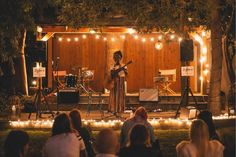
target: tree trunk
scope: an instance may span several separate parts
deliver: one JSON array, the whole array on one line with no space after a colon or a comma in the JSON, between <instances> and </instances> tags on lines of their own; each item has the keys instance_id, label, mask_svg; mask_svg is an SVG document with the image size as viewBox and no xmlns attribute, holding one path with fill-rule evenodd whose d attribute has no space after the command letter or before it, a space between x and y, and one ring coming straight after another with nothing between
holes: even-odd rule
<instances>
[{"instance_id":1,"label":"tree trunk","mask_svg":"<svg viewBox=\"0 0 236 157\"><path fill-rule=\"evenodd\" d=\"M221 22L220 15L220 8L219 1L221 0L212 0L213 9L212 10L211 28L211 32L212 52L212 65L211 69L210 86L210 90L208 102L209 107L208 105L209 110L214 114L212 115L219 115L221 112L221 99L220 95L221 87L221 83L222 63L222 36L221 25L220 20Z\"/></svg>"},{"instance_id":2,"label":"tree trunk","mask_svg":"<svg viewBox=\"0 0 236 157\"><path fill-rule=\"evenodd\" d=\"M22 40L21 47L22 45L21 50L20 57L17 59L16 64L17 74L15 75L19 77L15 79L17 80L15 81L20 82L16 84L17 91L18 91L23 94L28 95L28 87L27 76L26 65L24 49L25 47L26 34L26 30L25 29L22 33Z\"/></svg>"}]
</instances>

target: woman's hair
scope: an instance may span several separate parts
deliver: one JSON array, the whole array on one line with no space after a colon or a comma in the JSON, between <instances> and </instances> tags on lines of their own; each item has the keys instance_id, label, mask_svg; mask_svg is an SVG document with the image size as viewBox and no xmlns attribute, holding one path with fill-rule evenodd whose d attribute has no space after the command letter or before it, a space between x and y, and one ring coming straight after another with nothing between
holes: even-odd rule
<instances>
[{"instance_id":1,"label":"woman's hair","mask_svg":"<svg viewBox=\"0 0 236 157\"><path fill-rule=\"evenodd\" d=\"M211 138L216 135L216 132L214 123L212 117L212 113L206 110L201 112L200 112L198 116L199 117L197 118L202 120L207 124L209 133L209 137Z\"/></svg>"},{"instance_id":2,"label":"woman's hair","mask_svg":"<svg viewBox=\"0 0 236 157\"><path fill-rule=\"evenodd\" d=\"M113 55L116 56L114 55L119 55L121 59L123 57L122 54L123 53L119 50L117 51L115 51Z\"/></svg>"},{"instance_id":3,"label":"woman's hair","mask_svg":"<svg viewBox=\"0 0 236 157\"><path fill-rule=\"evenodd\" d=\"M64 133L68 133L73 131L72 130L69 117L67 114L63 113L61 114L60 114L55 118L52 128L52 136Z\"/></svg>"},{"instance_id":4,"label":"woman's hair","mask_svg":"<svg viewBox=\"0 0 236 157\"><path fill-rule=\"evenodd\" d=\"M143 120L147 120L148 116L146 111L144 107L138 107L135 112L134 114L136 118L136 116L138 116L142 118Z\"/></svg>"},{"instance_id":5,"label":"woman's hair","mask_svg":"<svg viewBox=\"0 0 236 157\"><path fill-rule=\"evenodd\" d=\"M202 120L198 119L193 121L191 126L190 129L190 138L192 143L196 146L198 155L196 156L201 157L205 157L209 140L209 134L207 124Z\"/></svg>"},{"instance_id":6,"label":"woman's hair","mask_svg":"<svg viewBox=\"0 0 236 157\"><path fill-rule=\"evenodd\" d=\"M6 139L4 144L5 154L6 157L20 157L24 156L26 152L24 152L25 145L26 146L29 142L29 136L26 132L19 130L14 130L9 133Z\"/></svg>"},{"instance_id":7,"label":"woman's hair","mask_svg":"<svg viewBox=\"0 0 236 157\"><path fill-rule=\"evenodd\" d=\"M130 132L128 145L132 146L133 145L144 145L149 146L150 144L150 137L149 133L147 129L144 125L140 124L135 125L133 128L132 128Z\"/></svg>"},{"instance_id":8,"label":"woman's hair","mask_svg":"<svg viewBox=\"0 0 236 157\"><path fill-rule=\"evenodd\" d=\"M79 110L75 109L73 109L69 114L73 128L77 130L79 132L80 132L82 125L81 115Z\"/></svg>"}]
</instances>

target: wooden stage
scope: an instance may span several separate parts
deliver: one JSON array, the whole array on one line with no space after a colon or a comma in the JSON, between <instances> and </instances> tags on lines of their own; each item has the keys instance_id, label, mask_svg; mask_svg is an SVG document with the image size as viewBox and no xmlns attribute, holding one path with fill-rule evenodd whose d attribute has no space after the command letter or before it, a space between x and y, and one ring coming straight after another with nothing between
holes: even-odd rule
<instances>
[{"instance_id":1,"label":"wooden stage","mask_svg":"<svg viewBox=\"0 0 236 157\"><path fill-rule=\"evenodd\" d=\"M109 99L109 94L103 94L99 95L97 94L93 94L89 102L89 97L85 94L81 94L79 97L79 102L77 103L61 103L57 104L57 97L56 95L52 95L46 98L48 99L49 105L52 110L56 110L58 104L58 110L67 111L68 111L74 108L78 108L85 111L89 112L94 111L99 111L103 110L103 111L107 110L108 103ZM127 94L126 95L126 108L127 110L134 109L140 106L144 106L148 111L166 111L164 112L172 111L177 109L180 103L181 99L181 95L179 94L163 96L159 96L157 101L140 101L139 98L139 94L137 93L129 93ZM207 107L207 101L208 95L194 94L194 98L195 97L197 101L198 107L202 109L206 109ZM189 104L190 106L194 106L195 104L192 97L190 95L189 98Z\"/></svg>"}]
</instances>

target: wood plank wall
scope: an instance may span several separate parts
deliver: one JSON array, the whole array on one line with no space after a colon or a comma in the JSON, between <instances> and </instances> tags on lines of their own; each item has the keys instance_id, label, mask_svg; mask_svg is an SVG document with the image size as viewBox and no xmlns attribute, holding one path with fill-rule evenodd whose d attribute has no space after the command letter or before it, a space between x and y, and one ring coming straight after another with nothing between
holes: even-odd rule
<instances>
[{"instance_id":1,"label":"wood plank wall","mask_svg":"<svg viewBox=\"0 0 236 157\"><path fill-rule=\"evenodd\" d=\"M146 42L142 42L141 38L137 40L132 36L127 34L124 42L123 51L123 61L124 63L132 59L133 64L129 65L128 70L128 75L127 82L128 92L138 92L140 88L154 88L153 77L157 75L159 69L176 69L177 74L176 77L176 81L170 86L174 91L179 93L181 88L180 83L180 67L181 63L180 60L179 43L177 40L173 41L167 41L163 42L163 48L160 50L155 49L155 42L151 42L149 38L154 37L157 42L157 35L149 34L151 35L142 35L142 38L146 38ZM95 70L95 76L93 81L91 81L91 87L96 91L104 91L104 85L105 73L107 66L107 60L110 59L108 53L108 47L109 42L102 39L102 38L96 40L95 35L88 34L86 39L83 39L81 34L56 34L53 38L53 60L60 56L59 70L65 70L69 73L73 73L72 68L77 66L86 67ZM107 35L106 34L107 40L111 40L111 36ZM79 38L78 42L73 41L75 37ZM63 40L61 42L57 39L62 36ZM67 40L69 37L71 40L69 43Z\"/></svg>"}]
</instances>

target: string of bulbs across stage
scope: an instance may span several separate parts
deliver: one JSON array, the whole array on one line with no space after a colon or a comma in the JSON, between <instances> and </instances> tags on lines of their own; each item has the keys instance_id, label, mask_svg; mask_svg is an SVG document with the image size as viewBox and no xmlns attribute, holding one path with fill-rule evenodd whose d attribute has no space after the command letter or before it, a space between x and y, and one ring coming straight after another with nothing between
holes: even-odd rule
<instances>
[{"instance_id":1,"label":"string of bulbs across stage","mask_svg":"<svg viewBox=\"0 0 236 157\"><path fill-rule=\"evenodd\" d=\"M163 47L163 42L166 41L177 41L180 43L183 39L183 38L174 33L153 33L150 35L148 35L152 37L145 37L145 33L144 35L131 32L119 35L111 35L107 36L106 34L102 34L94 32L89 32L91 33L81 33L80 36L70 37L57 37L58 41L61 42L80 42L81 40L92 39L88 37L90 36L94 37L94 39L98 40L102 40L105 42L109 41L114 42L118 41L119 40L125 40L128 36L129 35L135 40L139 41L144 44L149 42L154 43L154 45L157 50L161 50ZM200 46L200 60L199 58L200 65L200 69L201 73L199 78L201 82L201 83L203 87L203 83L205 77L206 79L209 73L209 68L207 53L208 50L207 45L207 40L209 39L209 35L210 33L205 31L201 31L201 33L191 33L190 35Z\"/></svg>"}]
</instances>

